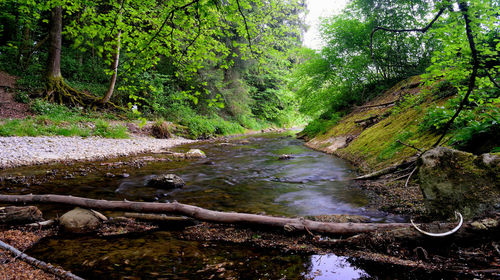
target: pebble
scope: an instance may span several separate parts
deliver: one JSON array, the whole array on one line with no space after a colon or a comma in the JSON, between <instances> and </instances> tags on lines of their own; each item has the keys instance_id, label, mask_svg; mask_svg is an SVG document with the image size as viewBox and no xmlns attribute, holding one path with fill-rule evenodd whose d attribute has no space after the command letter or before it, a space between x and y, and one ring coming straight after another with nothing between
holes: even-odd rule
<instances>
[{"instance_id":1,"label":"pebble","mask_svg":"<svg viewBox=\"0 0 500 280\"><path fill-rule=\"evenodd\" d=\"M194 142L194 140L181 138L159 139L148 137L135 137L128 139L112 139L97 137L89 137L85 138L79 137L47 136L40 137L0 137L0 169L64 161L77 161L96 160L120 156L127 156L142 153L156 153L171 147L182 144Z\"/></svg>"}]
</instances>

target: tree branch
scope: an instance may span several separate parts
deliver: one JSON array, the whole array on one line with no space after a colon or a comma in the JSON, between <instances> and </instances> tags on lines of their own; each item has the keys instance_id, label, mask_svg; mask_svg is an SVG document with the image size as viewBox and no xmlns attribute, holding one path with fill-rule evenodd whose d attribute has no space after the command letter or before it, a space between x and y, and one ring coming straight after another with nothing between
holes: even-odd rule
<instances>
[{"instance_id":1,"label":"tree branch","mask_svg":"<svg viewBox=\"0 0 500 280\"><path fill-rule=\"evenodd\" d=\"M467 3L461 0L457 0L459 8L463 15L465 21L466 33L469 44L471 51L473 68L469 80L468 85L468 89L465 95L459 105L455 113L449 121L445 125L442 133L440 137L433 146L434 147L438 146L450 128L454 121L459 115L473 90L475 86L475 82L479 66L478 53L475 44L471 26L471 21L468 14L468 8Z\"/></svg>"},{"instance_id":2,"label":"tree branch","mask_svg":"<svg viewBox=\"0 0 500 280\"><path fill-rule=\"evenodd\" d=\"M63 279L84 280L84 279L69 272L58 268L39 260L32 257L20 251L14 247L1 241L0 242L0 248L8 251L14 254L15 258L18 258L27 263L59 277Z\"/></svg>"},{"instance_id":3,"label":"tree branch","mask_svg":"<svg viewBox=\"0 0 500 280\"><path fill-rule=\"evenodd\" d=\"M484 69L488 77L493 84L498 88L500 88L500 86L494 79L487 69Z\"/></svg>"},{"instance_id":4,"label":"tree branch","mask_svg":"<svg viewBox=\"0 0 500 280\"><path fill-rule=\"evenodd\" d=\"M422 28L404 29L394 29L383 27L377 27L372 30L370 37L370 49L371 57L374 61L373 46L373 37L375 32L379 30L383 30L385 31L397 33L408 32L417 32L426 33L432 26L442 14L445 10L447 8L443 7L439 11L436 15L428 25Z\"/></svg>"},{"instance_id":5,"label":"tree branch","mask_svg":"<svg viewBox=\"0 0 500 280\"><path fill-rule=\"evenodd\" d=\"M249 46L251 53L255 55L255 52L253 50L251 41L251 37L250 35L248 26L246 18L243 12L242 11L239 0L236 0L239 12L242 17L244 21L246 31L247 35L247 39L249 44Z\"/></svg>"}]
</instances>

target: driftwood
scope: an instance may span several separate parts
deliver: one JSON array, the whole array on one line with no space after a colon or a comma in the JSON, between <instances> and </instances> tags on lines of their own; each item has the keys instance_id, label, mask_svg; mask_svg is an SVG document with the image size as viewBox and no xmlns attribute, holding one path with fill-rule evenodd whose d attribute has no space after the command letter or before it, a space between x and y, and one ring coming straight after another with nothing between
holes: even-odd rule
<instances>
[{"instance_id":1,"label":"driftwood","mask_svg":"<svg viewBox=\"0 0 500 280\"><path fill-rule=\"evenodd\" d=\"M37 207L33 206L24 206L20 207L14 206L9 206L7 207L0 207L0 224L11 224L30 223L37 222L42 220L42 213Z\"/></svg>"},{"instance_id":2,"label":"driftwood","mask_svg":"<svg viewBox=\"0 0 500 280\"><path fill-rule=\"evenodd\" d=\"M217 223L234 224L246 224L282 228L288 231L311 231L320 233L335 234L351 234L369 232L385 229L398 228L407 228L412 226L408 223L333 223L313 221L300 218L286 218L243 213L234 213L215 211L176 202L170 203L138 202L124 201L109 201L59 195L0 195L0 202L7 203L23 204L28 203L56 203L77 206L92 209L138 212L143 213L165 213L178 214L193 218L198 220Z\"/></svg>"},{"instance_id":3,"label":"driftwood","mask_svg":"<svg viewBox=\"0 0 500 280\"><path fill-rule=\"evenodd\" d=\"M26 254L20 251L14 247L1 241L0 242L0 248L8 251L14 254L16 259L18 258L29 264L39 268L47 272L57 276L63 279L84 280L82 278L62 269L60 269L44 262L29 256Z\"/></svg>"}]
</instances>

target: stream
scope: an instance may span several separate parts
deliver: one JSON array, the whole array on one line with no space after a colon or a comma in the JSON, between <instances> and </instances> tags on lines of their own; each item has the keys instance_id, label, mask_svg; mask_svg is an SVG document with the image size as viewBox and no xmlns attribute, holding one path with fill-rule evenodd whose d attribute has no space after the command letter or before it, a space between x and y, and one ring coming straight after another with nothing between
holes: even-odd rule
<instances>
[{"instance_id":1,"label":"stream","mask_svg":"<svg viewBox=\"0 0 500 280\"><path fill-rule=\"evenodd\" d=\"M31 187L28 192L66 194L102 199L170 202L176 201L214 210L230 211L287 216L346 214L361 215L375 222L402 222L404 218L366 208L370 199L364 192L352 185L351 180L355 175L353 167L341 159L309 149L289 133L269 133L247 136L225 142L205 142L176 147L175 151L186 151L190 148L199 148L207 154L207 159L162 161L155 160L136 168L121 164L139 157L161 158L166 156L161 154L146 155L103 161L100 166L112 166L111 171L115 174L127 173L128 176L104 176L97 172ZM174 230L110 237L65 235L44 239L26 253L44 261L60 265L80 276L90 279L322 279L363 279L394 276L394 272L387 266L363 263L354 259L332 255L300 255L242 245L213 242L186 241L179 238L179 233ZM172 172L182 177L187 184L184 188L172 190L155 189L146 185L151 176ZM60 215L71 207L41 206L45 218ZM281 154L293 155L291 160L278 160ZM33 172L48 172L41 169ZM27 193L26 189L17 193Z\"/></svg>"}]
</instances>

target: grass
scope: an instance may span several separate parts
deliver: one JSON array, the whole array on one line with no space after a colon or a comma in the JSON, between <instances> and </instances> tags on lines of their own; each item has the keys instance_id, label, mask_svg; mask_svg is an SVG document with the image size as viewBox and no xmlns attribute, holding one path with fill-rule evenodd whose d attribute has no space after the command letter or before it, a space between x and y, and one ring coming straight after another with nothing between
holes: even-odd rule
<instances>
[{"instance_id":1,"label":"grass","mask_svg":"<svg viewBox=\"0 0 500 280\"><path fill-rule=\"evenodd\" d=\"M0 136L51 136L55 135L68 136L79 136L84 137L93 136L97 136L109 138L128 138L127 128L122 125L111 125L105 118L109 120L115 118L111 115L93 112L87 113L81 108L70 108L60 105L49 103L38 99L31 102L31 110L38 115L33 117L29 116L24 119L12 119L0 120Z\"/></svg>"}]
</instances>

